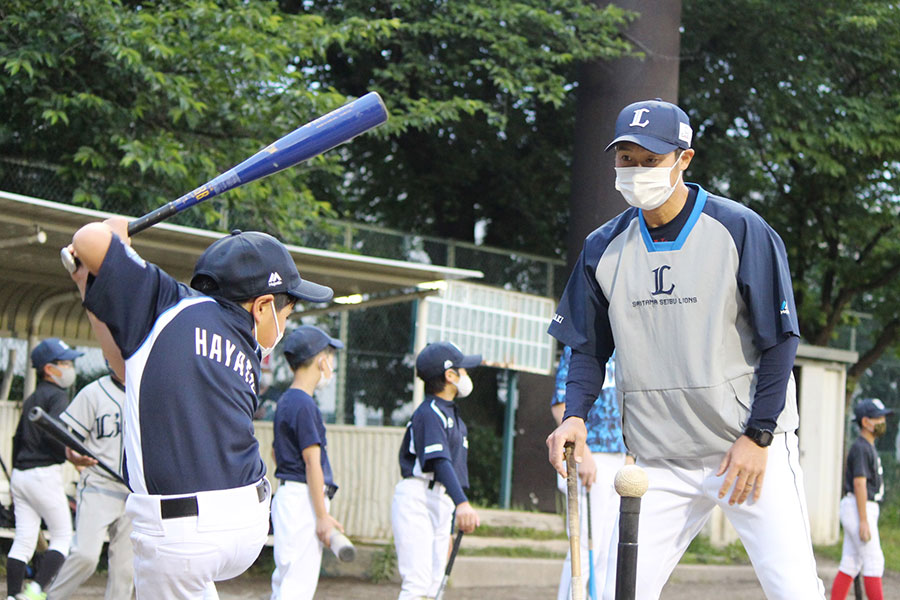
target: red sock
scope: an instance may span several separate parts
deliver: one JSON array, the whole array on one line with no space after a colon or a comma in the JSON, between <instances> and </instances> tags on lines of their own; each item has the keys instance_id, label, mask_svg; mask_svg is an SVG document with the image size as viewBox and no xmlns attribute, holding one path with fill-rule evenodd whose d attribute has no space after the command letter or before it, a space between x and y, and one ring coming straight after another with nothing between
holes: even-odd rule
<instances>
[{"instance_id":1,"label":"red sock","mask_svg":"<svg viewBox=\"0 0 900 600\"><path fill-rule=\"evenodd\" d=\"M883 600L882 577L864 577L864 584L866 596L868 600Z\"/></svg>"},{"instance_id":2,"label":"red sock","mask_svg":"<svg viewBox=\"0 0 900 600\"><path fill-rule=\"evenodd\" d=\"M830 600L845 600L854 579L849 575L839 570L832 585Z\"/></svg>"}]
</instances>

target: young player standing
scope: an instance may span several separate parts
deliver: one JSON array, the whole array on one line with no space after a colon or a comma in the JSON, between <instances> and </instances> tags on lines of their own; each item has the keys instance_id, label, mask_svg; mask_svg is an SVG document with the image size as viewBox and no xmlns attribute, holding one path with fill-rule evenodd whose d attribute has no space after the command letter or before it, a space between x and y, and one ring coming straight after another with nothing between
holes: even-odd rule
<instances>
[{"instance_id":1,"label":"young player standing","mask_svg":"<svg viewBox=\"0 0 900 600\"><path fill-rule=\"evenodd\" d=\"M786 252L781 239L760 216L736 202L710 194L696 184L684 184L682 174L694 157L690 120L678 106L658 100L631 103L619 113L610 149L615 149L616 187L632 207L588 236L548 332L573 349L567 387L566 419L548 439L551 463L563 474L563 443L574 440L578 457L582 456L586 434L584 420L602 387L606 360L616 351L616 386L622 408L624 441L648 475L650 487L642 499L636 598L655 599L692 538L699 532L715 506L720 505L740 536L768 599L824 599L824 587L818 577L810 538L797 439L798 417L792 371L799 335ZM615 587L607 584L604 597L611 598Z\"/></svg>"},{"instance_id":2,"label":"young player standing","mask_svg":"<svg viewBox=\"0 0 900 600\"><path fill-rule=\"evenodd\" d=\"M94 278L88 285L84 306L106 324L124 359L126 398L124 421L126 480L133 491L125 505L133 524L134 578L137 597L143 600L216 598L214 582L239 576L254 561L268 536L269 490L251 419L258 405L257 388L260 356L269 354L280 339L289 313L298 299L323 302L332 298L331 289L302 279L287 249L273 237L260 232L233 232L210 245L197 261L190 288L179 283L156 266L143 260L129 247L126 220L118 218L85 226L75 234L70 249ZM118 374L121 365L109 360Z\"/></svg>"},{"instance_id":3,"label":"young player standing","mask_svg":"<svg viewBox=\"0 0 900 600\"><path fill-rule=\"evenodd\" d=\"M97 466L89 466L82 471L77 490L77 507L74 538L71 551L48 591L49 600L63 600L69 598L96 571L105 538L108 538L108 572L105 600L130 599L133 591L133 557L130 536L132 530L131 520L124 512L129 489ZM113 373L99 378L82 389L59 418L84 438L84 447L121 475L123 452L122 417L125 400L125 387ZM67 448L66 453L71 460L84 463L82 456ZM97 464L93 459L86 459L90 465Z\"/></svg>"},{"instance_id":4,"label":"young player standing","mask_svg":"<svg viewBox=\"0 0 900 600\"><path fill-rule=\"evenodd\" d=\"M579 511L581 526L580 534L582 566L590 555L588 544L588 513L592 529L594 570L593 589L599 598L605 584L609 550L613 532L618 516L619 497L614 486L615 474L625 464L626 450L622 437L621 424L614 384L614 357L606 363L606 373L603 389L588 414L585 423L587 430L586 443L590 452L585 452L577 469L579 477ZM566 384L572 352L570 347L565 346L556 374L556 389L551 402L551 410L557 425L561 423L565 412L566 400ZM568 600L572 597L571 582L571 550L565 559L558 589L558 600ZM558 489L567 494L566 479L558 475ZM582 580L587 590L589 577L583 575ZM590 500L590 514L586 508ZM589 570L583 566L583 570L586 574Z\"/></svg>"},{"instance_id":5,"label":"young player standing","mask_svg":"<svg viewBox=\"0 0 900 600\"><path fill-rule=\"evenodd\" d=\"M294 374L293 382L278 401L274 421L274 451L276 463L275 475L281 482L272 502L275 570L272 576L272 600L309 600L315 596L324 546L329 546L333 529L343 530L341 524L329 514L329 503L337 490L326 450L326 431L321 412L313 398L315 391L324 388L334 381L336 349L344 348L342 342L329 336L319 328L311 326L299 326L284 341L284 353Z\"/></svg>"},{"instance_id":6,"label":"young player standing","mask_svg":"<svg viewBox=\"0 0 900 600\"><path fill-rule=\"evenodd\" d=\"M10 480L10 491L15 511L15 537L7 559L7 595L18 599L39 600L47 597L42 588L47 586L61 567L68 552L72 536L71 518L62 478L62 464L66 461L65 446L45 434L26 417L33 407L39 407L53 417L58 417L69 403L69 389L77 379L73 359L83 355L57 338L47 338L31 351L32 366L36 369L38 382L35 391L23 403L22 414L13 439L13 469ZM27 565L35 551L42 519L47 523L50 537L49 547L32 582L22 591Z\"/></svg>"},{"instance_id":7,"label":"young player standing","mask_svg":"<svg viewBox=\"0 0 900 600\"><path fill-rule=\"evenodd\" d=\"M412 415L401 444L399 459L402 479L396 486L391 509L392 526L402 584L399 600L408 600L436 596L447 560L454 508L456 525L464 532L471 533L479 524L478 515L469 503L464 491L468 486L467 454L468 446L466 425L459 417L455 400L469 395L474 387L466 370L481 365L481 355L465 355L453 344L446 342L428 344L419 354L416 361L416 373L425 383L425 399Z\"/></svg>"},{"instance_id":8,"label":"young player standing","mask_svg":"<svg viewBox=\"0 0 900 600\"><path fill-rule=\"evenodd\" d=\"M880 399L862 399L855 408L856 422L860 429L860 435L853 443L848 453L843 488L844 495L840 503L840 518L844 533L842 557L831 591L831 600L844 600L855 577L862 572L867 600L883 600L882 578L884 569L884 558L878 531L879 503L884 497L883 471L880 458L875 448L875 440L886 433L886 417L895 411L886 408Z\"/></svg>"}]
</instances>

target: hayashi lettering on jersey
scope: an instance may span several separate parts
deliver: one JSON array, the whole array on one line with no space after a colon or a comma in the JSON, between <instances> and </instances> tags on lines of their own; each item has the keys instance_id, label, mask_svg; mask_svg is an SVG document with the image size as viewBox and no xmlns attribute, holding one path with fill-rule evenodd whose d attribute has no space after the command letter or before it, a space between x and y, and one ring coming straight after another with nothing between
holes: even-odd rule
<instances>
[{"instance_id":1,"label":"hayashi lettering on jersey","mask_svg":"<svg viewBox=\"0 0 900 600\"><path fill-rule=\"evenodd\" d=\"M242 351L237 351L237 345L227 338L215 333L210 336L205 328L195 327L195 354L219 363L239 374L250 387L255 389L255 376L252 364Z\"/></svg>"}]
</instances>

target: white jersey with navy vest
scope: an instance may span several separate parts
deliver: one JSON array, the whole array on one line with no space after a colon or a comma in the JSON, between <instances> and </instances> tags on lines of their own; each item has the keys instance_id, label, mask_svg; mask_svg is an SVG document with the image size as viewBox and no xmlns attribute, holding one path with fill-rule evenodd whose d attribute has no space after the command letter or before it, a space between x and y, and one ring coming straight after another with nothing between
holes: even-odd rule
<instances>
[{"instance_id":1,"label":"white jersey with navy vest","mask_svg":"<svg viewBox=\"0 0 900 600\"><path fill-rule=\"evenodd\" d=\"M125 397L125 391L108 374L82 388L59 418L84 438L83 445L112 469L121 474L124 453L123 442L123 420ZM86 472L95 477L91 480L93 485L105 484L108 488L128 491L125 487L99 466L87 467Z\"/></svg>"},{"instance_id":2,"label":"white jersey with navy vest","mask_svg":"<svg viewBox=\"0 0 900 600\"><path fill-rule=\"evenodd\" d=\"M236 488L257 483L266 473L254 434L252 419L258 404L257 377L260 372L258 346L253 335L253 316L237 303L210 298L178 282L155 265L148 263L114 236L97 277L89 280L84 305L108 326L125 359L127 388L124 414L125 475L131 489L138 494L167 495Z\"/></svg>"},{"instance_id":3,"label":"white jersey with navy vest","mask_svg":"<svg viewBox=\"0 0 900 600\"><path fill-rule=\"evenodd\" d=\"M468 441L466 424L459 418L456 403L429 394L418 408L414 411L403 438L399 454L401 473L403 477L417 477L431 480L435 477L430 462L441 457L451 461L461 487L465 489L469 487L467 464Z\"/></svg>"},{"instance_id":4,"label":"white jersey with navy vest","mask_svg":"<svg viewBox=\"0 0 900 600\"><path fill-rule=\"evenodd\" d=\"M670 242L654 242L640 211L632 207L588 236L548 332L579 352L606 358L616 351L616 385L623 421L623 433L629 451L644 459L700 458L726 452L744 430L755 393L756 371L762 351L799 332L785 248L777 233L755 212L731 200L712 195L694 184L687 184L697 192L693 210L677 238ZM789 380L785 407L778 420L778 431L792 431L799 425L793 378Z\"/></svg>"}]
</instances>

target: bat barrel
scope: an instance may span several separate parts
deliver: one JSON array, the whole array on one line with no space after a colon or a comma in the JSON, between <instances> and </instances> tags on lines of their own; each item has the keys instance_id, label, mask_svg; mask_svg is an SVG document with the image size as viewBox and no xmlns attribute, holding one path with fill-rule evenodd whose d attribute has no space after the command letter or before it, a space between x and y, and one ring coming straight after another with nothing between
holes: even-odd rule
<instances>
[{"instance_id":1,"label":"bat barrel","mask_svg":"<svg viewBox=\"0 0 900 600\"><path fill-rule=\"evenodd\" d=\"M330 537L330 548L337 558L343 562L351 562L355 560L356 555L356 551L355 547L347 537L339 531L335 530Z\"/></svg>"}]
</instances>

